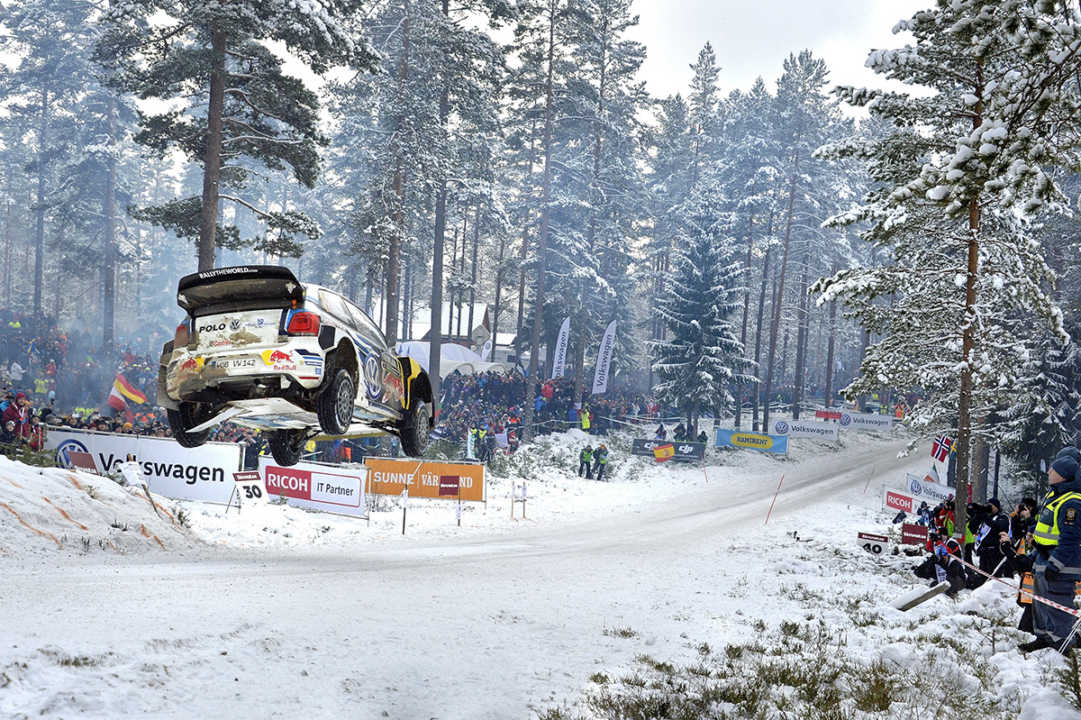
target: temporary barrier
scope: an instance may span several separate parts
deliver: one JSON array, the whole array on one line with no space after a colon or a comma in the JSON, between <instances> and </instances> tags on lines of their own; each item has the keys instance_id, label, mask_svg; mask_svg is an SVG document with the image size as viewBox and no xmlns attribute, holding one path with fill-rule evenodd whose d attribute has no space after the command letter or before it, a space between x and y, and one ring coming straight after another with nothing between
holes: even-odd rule
<instances>
[{"instance_id":1,"label":"temporary barrier","mask_svg":"<svg viewBox=\"0 0 1081 720\"><path fill-rule=\"evenodd\" d=\"M301 463L288 467L281 467L274 464L272 458L260 457L260 469L267 494L284 497L288 505L301 508L364 518L368 516L365 490L367 471L362 467L323 464L319 463Z\"/></svg>"},{"instance_id":2,"label":"temporary barrier","mask_svg":"<svg viewBox=\"0 0 1081 720\"><path fill-rule=\"evenodd\" d=\"M779 454L787 454L787 437L782 435L773 435L738 431L718 428L716 432L716 447L732 447L756 449L765 452Z\"/></svg>"},{"instance_id":3,"label":"temporary barrier","mask_svg":"<svg viewBox=\"0 0 1081 720\"><path fill-rule=\"evenodd\" d=\"M462 501L481 502L486 501L484 464L449 463L370 457L366 457L363 462L371 471L367 488L369 494L400 495L407 489L409 498L440 498L439 491L441 477L458 476Z\"/></svg>"},{"instance_id":4,"label":"temporary barrier","mask_svg":"<svg viewBox=\"0 0 1081 720\"><path fill-rule=\"evenodd\" d=\"M770 428L773 434L797 438L802 437L823 439L835 441L839 440L839 428L838 423L803 420L789 420L779 419L772 422Z\"/></svg>"},{"instance_id":5,"label":"temporary barrier","mask_svg":"<svg viewBox=\"0 0 1081 720\"><path fill-rule=\"evenodd\" d=\"M56 451L56 464L69 467L69 452L90 453L100 473L107 473L115 469L131 455L138 461L142 476L152 492L171 498L224 504L228 503L234 489L232 473L240 469L242 457L240 446L232 443L209 443L194 449L183 448L172 439L56 428L49 428L45 447Z\"/></svg>"},{"instance_id":6,"label":"temporary barrier","mask_svg":"<svg viewBox=\"0 0 1081 720\"><path fill-rule=\"evenodd\" d=\"M843 428L862 430L888 430L892 428L893 421L893 417L886 415L882 415L870 413L854 413L842 412L838 424Z\"/></svg>"},{"instance_id":7,"label":"temporary barrier","mask_svg":"<svg viewBox=\"0 0 1081 720\"><path fill-rule=\"evenodd\" d=\"M928 538L928 526L911 523L903 523L901 529L901 544L918 545L924 545Z\"/></svg>"},{"instance_id":8,"label":"temporary barrier","mask_svg":"<svg viewBox=\"0 0 1081 720\"><path fill-rule=\"evenodd\" d=\"M705 451L705 443L691 442L653 440L652 439L633 439L632 446L632 455L654 458L654 447L664 444L669 444L673 446L674 453L671 459L678 461L691 461L704 459Z\"/></svg>"}]
</instances>

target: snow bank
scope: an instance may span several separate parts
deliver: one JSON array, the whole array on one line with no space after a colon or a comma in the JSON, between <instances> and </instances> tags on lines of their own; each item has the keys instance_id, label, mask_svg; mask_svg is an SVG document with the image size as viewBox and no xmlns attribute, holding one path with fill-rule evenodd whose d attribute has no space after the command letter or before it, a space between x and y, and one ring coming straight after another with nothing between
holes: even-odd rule
<instances>
[{"instance_id":1,"label":"snow bank","mask_svg":"<svg viewBox=\"0 0 1081 720\"><path fill-rule=\"evenodd\" d=\"M0 556L9 557L51 556L57 553L72 555L91 553L125 554L150 552L157 553L186 549L200 543L180 524L184 519L158 499L156 512L141 489L123 487L106 477L60 469L32 467L0 457Z\"/></svg>"}]
</instances>

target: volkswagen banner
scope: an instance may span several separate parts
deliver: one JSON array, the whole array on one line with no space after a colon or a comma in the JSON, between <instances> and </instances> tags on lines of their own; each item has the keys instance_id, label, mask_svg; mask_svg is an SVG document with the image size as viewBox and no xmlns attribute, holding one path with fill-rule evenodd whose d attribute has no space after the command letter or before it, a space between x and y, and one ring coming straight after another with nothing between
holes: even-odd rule
<instances>
[{"instance_id":1,"label":"volkswagen banner","mask_svg":"<svg viewBox=\"0 0 1081 720\"><path fill-rule=\"evenodd\" d=\"M947 486L935 483L910 473L906 473L904 491L932 506L946 501L952 497L955 490Z\"/></svg>"},{"instance_id":2,"label":"volkswagen banner","mask_svg":"<svg viewBox=\"0 0 1081 720\"><path fill-rule=\"evenodd\" d=\"M787 454L787 436L736 431L736 430L718 428L716 432L716 447L728 447L747 448L775 454Z\"/></svg>"},{"instance_id":3,"label":"volkswagen banner","mask_svg":"<svg viewBox=\"0 0 1081 720\"><path fill-rule=\"evenodd\" d=\"M705 443L673 441L663 441L648 439L633 439L632 454L638 456L654 458L654 447L664 444L671 444L675 452L671 459L679 461L686 461L703 460L705 453Z\"/></svg>"},{"instance_id":4,"label":"volkswagen banner","mask_svg":"<svg viewBox=\"0 0 1081 720\"><path fill-rule=\"evenodd\" d=\"M842 428L862 430L888 430L892 428L893 420L893 416L868 413L856 413L842 412L839 420L839 424Z\"/></svg>"},{"instance_id":5,"label":"volkswagen banner","mask_svg":"<svg viewBox=\"0 0 1081 720\"><path fill-rule=\"evenodd\" d=\"M839 427L837 423L805 420L792 420L778 419L771 423L771 430L773 434L797 438L805 437L835 441L839 441Z\"/></svg>"},{"instance_id":6,"label":"volkswagen banner","mask_svg":"<svg viewBox=\"0 0 1081 720\"><path fill-rule=\"evenodd\" d=\"M143 436L50 428L47 436L46 447L55 451L57 465L69 467L68 456L72 451L91 454L98 471L109 474L130 455L135 455L143 479L153 492L170 498L227 504L233 492L234 482L232 474L241 468L241 447L237 444L211 442L197 448L189 449L183 448L172 439Z\"/></svg>"}]
</instances>

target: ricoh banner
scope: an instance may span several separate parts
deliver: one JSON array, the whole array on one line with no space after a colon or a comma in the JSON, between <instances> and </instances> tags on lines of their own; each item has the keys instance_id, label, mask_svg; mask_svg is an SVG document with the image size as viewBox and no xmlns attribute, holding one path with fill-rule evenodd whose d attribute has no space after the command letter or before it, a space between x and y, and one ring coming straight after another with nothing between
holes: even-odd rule
<instances>
[{"instance_id":1,"label":"ricoh banner","mask_svg":"<svg viewBox=\"0 0 1081 720\"><path fill-rule=\"evenodd\" d=\"M775 435L797 438L814 438L839 441L839 427L837 423L805 420L787 420L779 419L772 422L770 429Z\"/></svg>"},{"instance_id":2,"label":"ricoh banner","mask_svg":"<svg viewBox=\"0 0 1081 720\"><path fill-rule=\"evenodd\" d=\"M241 468L241 450L239 445L228 443L208 443L198 448L183 448L172 439L120 434L50 428L47 436L46 447L55 451L57 465L69 466L67 454L72 451L90 453L99 472L109 473L126 460L128 455L134 455L139 465L142 476L152 492L171 498L224 504L228 503L234 488L233 473Z\"/></svg>"},{"instance_id":3,"label":"ricoh banner","mask_svg":"<svg viewBox=\"0 0 1081 720\"><path fill-rule=\"evenodd\" d=\"M678 461L688 461L703 460L705 453L705 443L671 441L675 452L671 459ZM633 439L632 455L654 458L654 447L658 445L669 444L669 441L661 441L649 439Z\"/></svg>"},{"instance_id":4,"label":"ricoh banner","mask_svg":"<svg viewBox=\"0 0 1081 720\"><path fill-rule=\"evenodd\" d=\"M365 490L367 471L363 467L330 465L302 462L290 467L277 467L272 458L260 457L260 469L267 494L282 496L288 505L305 509L354 516L367 517L367 508Z\"/></svg>"},{"instance_id":5,"label":"ricoh banner","mask_svg":"<svg viewBox=\"0 0 1081 720\"><path fill-rule=\"evenodd\" d=\"M716 436L716 447L729 447L748 448L776 454L787 454L787 436L745 432L718 428Z\"/></svg>"},{"instance_id":6,"label":"ricoh banner","mask_svg":"<svg viewBox=\"0 0 1081 720\"><path fill-rule=\"evenodd\" d=\"M839 421L840 427L849 429L866 430L888 430L892 428L893 420L893 416L868 413L854 413L842 412Z\"/></svg>"}]
</instances>

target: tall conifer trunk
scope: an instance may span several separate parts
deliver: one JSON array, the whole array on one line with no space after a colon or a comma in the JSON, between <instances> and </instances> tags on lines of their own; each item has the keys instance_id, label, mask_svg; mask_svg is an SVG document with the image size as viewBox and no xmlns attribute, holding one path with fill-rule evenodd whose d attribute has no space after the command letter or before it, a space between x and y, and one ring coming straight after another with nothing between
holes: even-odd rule
<instances>
[{"instance_id":1,"label":"tall conifer trunk","mask_svg":"<svg viewBox=\"0 0 1081 720\"><path fill-rule=\"evenodd\" d=\"M799 174L799 154L798 149L795 154L793 170L790 181L786 220L786 228L777 289L774 302L767 365L765 389L765 404L763 410L763 426L769 428L769 411L774 371L774 362L781 319L781 309L783 302L785 276L788 260L793 219L794 198Z\"/></svg>"},{"instance_id":2,"label":"tall conifer trunk","mask_svg":"<svg viewBox=\"0 0 1081 720\"><path fill-rule=\"evenodd\" d=\"M226 63L226 32L214 27L211 31L211 53L212 69L210 80L207 129L200 222L200 232L198 244L198 268L200 272L213 268L215 261L216 229L218 224L221 157L223 134L223 122Z\"/></svg>"}]
</instances>

